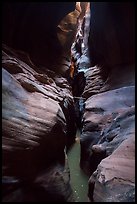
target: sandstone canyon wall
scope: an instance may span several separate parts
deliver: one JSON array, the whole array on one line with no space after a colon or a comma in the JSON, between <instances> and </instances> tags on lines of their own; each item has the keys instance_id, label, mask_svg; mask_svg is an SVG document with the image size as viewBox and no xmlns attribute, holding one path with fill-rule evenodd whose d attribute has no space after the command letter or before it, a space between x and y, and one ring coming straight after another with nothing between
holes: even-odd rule
<instances>
[{"instance_id":1,"label":"sandstone canyon wall","mask_svg":"<svg viewBox=\"0 0 137 204\"><path fill-rule=\"evenodd\" d=\"M3 91L2 100L2 131L3 165L2 169L3 183L3 191L2 193L4 202L35 202L39 201L48 202L70 202L74 201L70 185L69 170L65 149L75 140L76 124L80 124L81 134L80 138L81 150L81 154L80 165L84 172L89 175L89 190L88 195L91 202L135 202L135 81L134 72L135 68L134 61L135 28L134 3L126 2L121 3L113 2L91 2L90 8L85 14L85 6L82 2L82 12L78 20L80 10L75 10L75 2L41 3L16 3L13 4L7 3L3 3L3 30L2 87ZM69 78L70 53L75 59L78 77L73 78L73 86L70 85L65 77ZM76 119L76 109L79 113ZM75 98L77 95L80 100ZM80 103L78 107L76 103Z\"/></svg>"},{"instance_id":2,"label":"sandstone canyon wall","mask_svg":"<svg viewBox=\"0 0 137 204\"><path fill-rule=\"evenodd\" d=\"M89 192L88 194L91 201L98 202L130 202L135 201L135 49L135 18L134 3L124 2L125 3L115 2L91 2L90 32L88 41L89 49L89 55L91 64L91 68L85 69L84 74L86 80L86 84L82 96L85 101L85 105L84 114L82 120L81 149L81 160L80 164L83 170L90 176L89 183Z\"/></svg>"},{"instance_id":3,"label":"sandstone canyon wall","mask_svg":"<svg viewBox=\"0 0 137 204\"><path fill-rule=\"evenodd\" d=\"M66 79L59 74L59 69L61 64L63 49L57 35L57 27L60 22L67 14L75 9L74 3L16 3L11 4L7 2L3 4L3 40L2 63L2 149L3 153L2 160L2 202L70 202L74 201L73 195L70 184L70 178L69 169L67 161L66 150L75 139L76 128L74 114L74 103L71 88Z\"/></svg>"}]
</instances>

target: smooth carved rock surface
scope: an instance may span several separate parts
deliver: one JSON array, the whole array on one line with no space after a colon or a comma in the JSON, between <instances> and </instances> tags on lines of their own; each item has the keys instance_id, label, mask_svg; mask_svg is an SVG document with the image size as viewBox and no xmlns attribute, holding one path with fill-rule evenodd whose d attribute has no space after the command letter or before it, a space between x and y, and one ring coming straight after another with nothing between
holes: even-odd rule
<instances>
[{"instance_id":1,"label":"smooth carved rock surface","mask_svg":"<svg viewBox=\"0 0 137 204\"><path fill-rule=\"evenodd\" d=\"M94 202L99 202L100 200L103 202L135 202L135 135L133 132L130 137L124 140L120 145L110 156L105 159L104 158L98 166L97 170L94 172L89 180L89 196L91 200L94 200Z\"/></svg>"},{"instance_id":2,"label":"smooth carved rock surface","mask_svg":"<svg viewBox=\"0 0 137 204\"><path fill-rule=\"evenodd\" d=\"M51 181L47 184L53 191L57 191L56 199L60 201L72 200L72 194L69 182L69 172L68 167L65 167L65 157L64 148L70 140L74 140L75 132L75 127L74 116L69 114L69 109L73 108L73 99L70 88L65 78L63 78L51 71L46 70L44 74L40 69L34 70L30 65L17 58L13 51L11 52L8 48L8 54L3 51L2 88L2 139L3 161L2 173L3 179L3 201L8 202L16 201L25 202L29 201L32 202L39 200L38 198L45 202L50 200L54 194L47 192L46 188L41 188L38 183L36 189L29 190L27 186L33 187L34 181L38 179L40 174L45 175L45 173L50 166L54 164L51 175L46 176L42 176L41 181L43 183L46 177L52 178L54 173L58 170L60 176ZM66 170L67 177L62 176ZM70 123L67 126L66 121ZM66 180L66 184L64 184L64 179ZM65 190L59 190L60 188ZM43 194L40 196L40 192Z\"/></svg>"},{"instance_id":3,"label":"smooth carved rock surface","mask_svg":"<svg viewBox=\"0 0 137 204\"><path fill-rule=\"evenodd\" d=\"M89 190L88 195L91 201L98 202L135 202L135 138L135 88L134 86L128 86L108 91L93 96L87 99L85 103L85 112L83 118L83 126L81 138L81 166L87 174L91 175L89 182Z\"/></svg>"},{"instance_id":4,"label":"smooth carved rock surface","mask_svg":"<svg viewBox=\"0 0 137 204\"><path fill-rule=\"evenodd\" d=\"M78 31L74 42L71 48L72 55L76 61L77 72L82 71L84 74L86 81L85 87L82 96L82 100L85 100L85 108L82 120L82 133L80 138L81 148L81 154L80 165L83 170L91 177L89 181L89 197L91 201L98 202L130 202L134 201L135 193L135 182L134 178L135 164L134 151L135 151L133 139L135 132L135 86L134 45L135 38L134 29L134 3L128 2L124 4L111 2L96 3L92 2L90 5L90 15L86 16L87 22L82 25L78 24ZM131 144L129 150L124 145L127 141ZM88 28L88 23L90 23L90 28ZM89 46L85 46L87 41ZM78 79L75 84L79 84ZM128 171L132 172L128 176ZM90 16L90 22L87 20ZM89 32L89 37L87 40L87 36ZM78 93L78 89L76 85L76 89ZM130 32L124 32L128 30Z\"/></svg>"},{"instance_id":5,"label":"smooth carved rock surface","mask_svg":"<svg viewBox=\"0 0 137 204\"><path fill-rule=\"evenodd\" d=\"M85 103L85 111L83 117L83 126L81 138L81 167L89 174L93 173L98 165L102 159L111 154L120 144L123 140L130 136L130 132L134 133L134 105L135 95L134 97L135 91L134 86L125 87L109 91L95 95L87 99ZM124 119L119 118L125 118Z\"/></svg>"},{"instance_id":6,"label":"smooth carved rock surface","mask_svg":"<svg viewBox=\"0 0 137 204\"><path fill-rule=\"evenodd\" d=\"M62 111L57 102L49 98L44 96L40 93L36 93L37 89L30 95L24 90L16 79L3 69L2 80L3 78L3 110L2 114L4 122L3 125L4 137L10 135L10 131L14 132L13 133L11 140L13 144L17 142L18 144L17 146L21 145L19 149L32 147L39 146L40 139L42 142L42 137L46 138L54 126L59 123L62 125L62 129L65 123L65 118ZM16 140L17 137L19 137L19 144Z\"/></svg>"}]
</instances>

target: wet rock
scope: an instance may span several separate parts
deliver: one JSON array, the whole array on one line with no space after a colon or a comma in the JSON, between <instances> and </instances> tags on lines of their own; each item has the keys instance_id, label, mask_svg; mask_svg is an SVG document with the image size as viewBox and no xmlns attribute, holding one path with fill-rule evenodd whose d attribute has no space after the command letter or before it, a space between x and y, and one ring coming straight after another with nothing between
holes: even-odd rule
<instances>
[{"instance_id":1,"label":"wet rock","mask_svg":"<svg viewBox=\"0 0 137 204\"><path fill-rule=\"evenodd\" d=\"M106 148L104 144L103 145L101 144L97 145L93 145L92 147L92 150L93 152L103 154L105 151L106 153Z\"/></svg>"}]
</instances>

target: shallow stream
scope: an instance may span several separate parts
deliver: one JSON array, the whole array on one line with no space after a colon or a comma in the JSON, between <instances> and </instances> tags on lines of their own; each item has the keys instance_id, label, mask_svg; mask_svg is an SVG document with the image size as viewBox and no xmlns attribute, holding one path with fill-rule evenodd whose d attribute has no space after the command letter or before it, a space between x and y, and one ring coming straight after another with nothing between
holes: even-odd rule
<instances>
[{"instance_id":1,"label":"shallow stream","mask_svg":"<svg viewBox=\"0 0 137 204\"><path fill-rule=\"evenodd\" d=\"M88 176L84 174L79 165L80 159L80 132L81 131L77 130L76 137L76 141L72 146L68 152L67 154L68 156L68 162L70 170L70 180L72 189L74 193L74 195L76 202L89 202L88 199L87 192L88 194Z\"/></svg>"}]
</instances>

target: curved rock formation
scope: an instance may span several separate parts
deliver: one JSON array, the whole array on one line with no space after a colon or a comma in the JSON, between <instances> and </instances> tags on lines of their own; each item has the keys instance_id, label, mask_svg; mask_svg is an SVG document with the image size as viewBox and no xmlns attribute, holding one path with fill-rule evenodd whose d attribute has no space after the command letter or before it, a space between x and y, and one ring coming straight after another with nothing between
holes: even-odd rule
<instances>
[{"instance_id":1,"label":"curved rock formation","mask_svg":"<svg viewBox=\"0 0 137 204\"><path fill-rule=\"evenodd\" d=\"M68 110L74 107L71 91L66 79L46 69L44 73L37 68L36 70L18 58L15 51L5 46L3 51L2 88L2 133L3 163L2 173L3 179L3 201L6 202L20 202L55 201L72 201L73 199L71 189L69 183L69 170L67 165L67 161L64 150L66 145L67 145L73 141L75 137L75 124L73 115Z\"/></svg>"},{"instance_id":2,"label":"curved rock formation","mask_svg":"<svg viewBox=\"0 0 137 204\"><path fill-rule=\"evenodd\" d=\"M128 86L98 94L95 95L87 99L85 103L85 109L83 119L83 126L81 138L81 143L82 147L81 152L81 165L83 168L90 169L90 173L94 171L102 158L107 156L111 154L120 144L126 137L130 136L129 132L132 132L128 128L134 126L134 110L133 108L135 103L135 99L134 92L135 94L134 86ZM129 121L131 116L132 116L131 120L128 127L126 123L126 131L124 125L120 125L120 118L123 117L126 121L126 117ZM95 144L103 145L104 147L99 146L95 146ZM97 163L97 158L101 159ZM87 162L90 167L86 167ZM103 151L105 147L106 151ZM109 143L111 145L108 147ZM134 128L132 131L134 132Z\"/></svg>"},{"instance_id":3,"label":"curved rock formation","mask_svg":"<svg viewBox=\"0 0 137 204\"><path fill-rule=\"evenodd\" d=\"M89 190L88 194L91 202L135 202L135 146L134 142L135 130L135 80L134 73L135 69L134 64L134 7L133 3L121 3L105 2L97 3L93 2L91 5L91 16L89 44L89 55L91 63L91 67L85 70L86 84L82 96L85 100L85 107L82 122L83 126L80 140L81 144L81 159L80 164L82 169L90 176L89 183Z\"/></svg>"},{"instance_id":4,"label":"curved rock formation","mask_svg":"<svg viewBox=\"0 0 137 204\"><path fill-rule=\"evenodd\" d=\"M135 128L135 81L134 72L135 68L134 64L135 56L134 50L135 38L135 28L134 3L130 2L92 2L89 9L89 3L62 2L56 3L15 3L13 4L4 2L3 7L3 44L3 57L2 62L3 70L2 74L3 86L2 106L3 154L2 183L3 193L3 202L70 202L74 201L69 182L69 169L67 165L67 158L65 152L75 139L76 125L80 127L81 133L80 139L81 149L81 154L80 167L90 176L89 183L89 190L88 194L91 202L135 202L135 146L134 142ZM72 59L70 59L70 46L74 38L71 50L71 55ZM13 50L5 45L12 46ZM77 28L76 38L74 37ZM73 66L70 67L71 61ZM68 68L72 68L71 72ZM63 78L59 73L63 74Z\"/></svg>"},{"instance_id":5,"label":"curved rock formation","mask_svg":"<svg viewBox=\"0 0 137 204\"><path fill-rule=\"evenodd\" d=\"M110 156L105 159L104 158L98 166L97 170L94 172L89 180L89 194L90 200L97 202L100 202L100 200L103 202L135 202L135 139L134 132L132 133L130 137L124 140L120 145Z\"/></svg>"}]
</instances>

